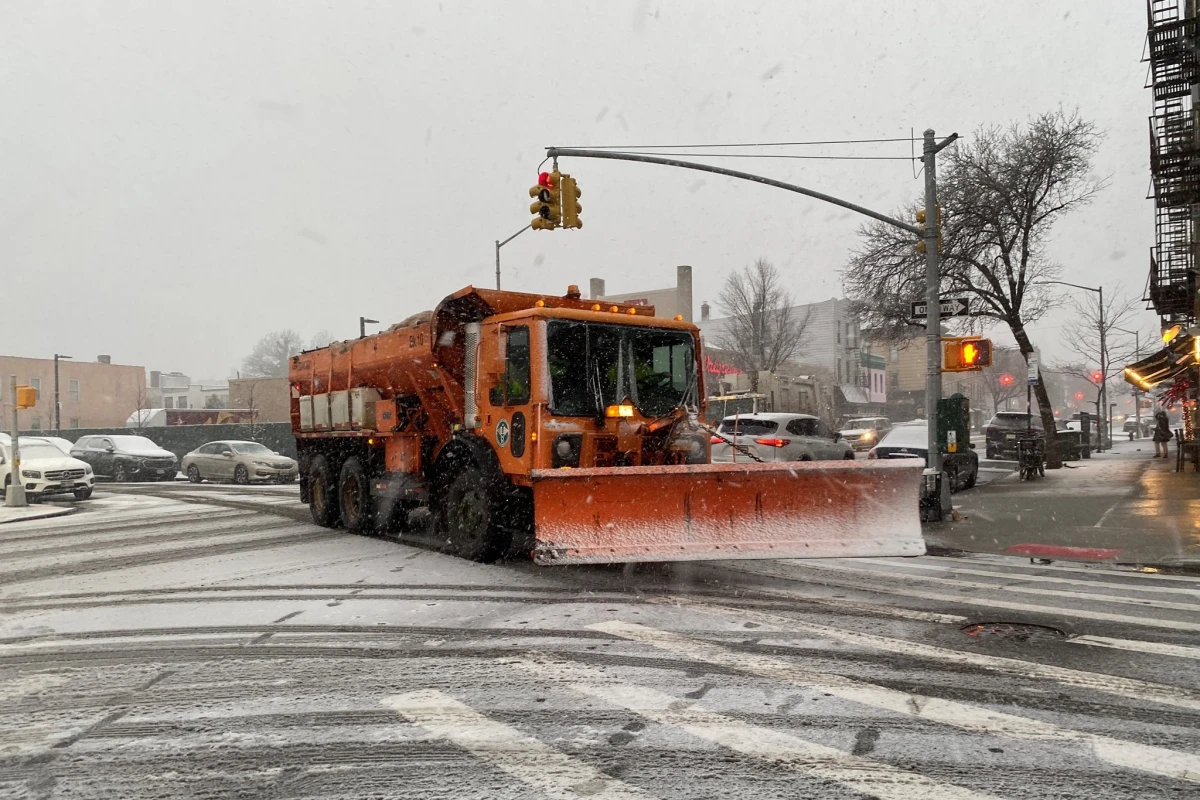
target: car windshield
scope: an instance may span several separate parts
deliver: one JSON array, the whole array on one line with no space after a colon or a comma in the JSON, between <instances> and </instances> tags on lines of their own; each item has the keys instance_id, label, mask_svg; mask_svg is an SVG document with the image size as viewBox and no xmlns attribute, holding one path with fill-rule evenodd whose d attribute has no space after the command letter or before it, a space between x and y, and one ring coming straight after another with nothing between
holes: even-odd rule
<instances>
[{"instance_id":1,"label":"car windshield","mask_svg":"<svg viewBox=\"0 0 1200 800\"><path fill-rule=\"evenodd\" d=\"M852 419L847 422L845 426L846 430L855 430L876 429L882 426L881 420L874 418L862 418L858 419Z\"/></svg>"},{"instance_id":2,"label":"car windshield","mask_svg":"<svg viewBox=\"0 0 1200 800\"><path fill-rule=\"evenodd\" d=\"M554 320L547 325L548 362L551 381L551 412L558 415L600 416L608 405L631 401L643 415L652 417L662 415L680 406L696 404L694 339L687 331Z\"/></svg>"},{"instance_id":3,"label":"car windshield","mask_svg":"<svg viewBox=\"0 0 1200 800\"><path fill-rule=\"evenodd\" d=\"M236 442L230 444L234 451L240 454L255 455L276 455L273 451L261 444L253 442Z\"/></svg>"},{"instance_id":4,"label":"car windshield","mask_svg":"<svg viewBox=\"0 0 1200 800\"><path fill-rule=\"evenodd\" d=\"M718 432L732 435L736 432L740 436L760 436L773 433L778 429L777 421L740 417L730 417L723 420Z\"/></svg>"},{"instance_id":5,"label":"car windshield","mask_svg":"<svg viewBox=\"0 0 1200 800\"><path fill-rule=\"evenodd\" d=\"M988 425L1006 430L1015 430L1027 428L1031 422L1033 428L1041 430L1043 427L1040 417L1035 415L1031 418L1025 414L1006 414L1004 415L996 415Z\"/></svg>"},{"instance_id":6,"label":"car windshield","mask_svg":"<svg viewBox=\"0 0 1200 800\"><path fill-rule=\"evenodd\" d=\"M893 447L928 448L928 431L925 425L907 425L893 428L879 443L878 447Z\"/></svg>"},{"instance_id":7,"label":"car windshield","mask_svg":"<svg viewBox=\"0 0 1200 800\"><path fill-rule=\"evenodd\" d=\"M116 448L124 450L161 450L162 448L151 440L145 437L130 435L118 435L109 437Z\"/></svg>"},{"instance_id":8,"label":"car windshield","mask_svg":"<svg viewBox=\"0 0 1200 800\"><path fill-rule=\"evenodd\" d=\"M22 460L44 459L51 458L60 458L64 457L62 451L52 444L48 442L40 441L26 441L22 439L19 443L20 453Z\"/></svg>"}]
</instances>

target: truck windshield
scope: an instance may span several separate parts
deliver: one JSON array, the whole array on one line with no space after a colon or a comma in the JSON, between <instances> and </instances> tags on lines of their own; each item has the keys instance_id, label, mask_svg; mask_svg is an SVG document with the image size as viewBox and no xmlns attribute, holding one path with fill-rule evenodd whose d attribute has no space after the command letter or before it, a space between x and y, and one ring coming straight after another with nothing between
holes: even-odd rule
<instances>
[{"instance_id":1,"label":"truck windshield","mask_svg":"<svg viewBox=\"0 0 1200 800\"><path fill-rule=\"evenodd\" d=\"M686 331L554 320L547 327L548 363L551 380L550 412L561 415L601 416L607 406L631 401L644 416L660 416L686 403L695 401L695 354L692 336Z\"/></svg>"}]
</instances>

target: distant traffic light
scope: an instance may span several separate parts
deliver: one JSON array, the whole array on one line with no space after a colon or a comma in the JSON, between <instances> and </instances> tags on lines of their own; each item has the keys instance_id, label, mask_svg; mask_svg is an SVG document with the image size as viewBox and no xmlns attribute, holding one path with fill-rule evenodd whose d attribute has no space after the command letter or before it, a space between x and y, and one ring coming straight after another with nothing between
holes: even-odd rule
<instances>
[{"instance_id":1,"label":"distant traffic light","mask_svg":"<svg viewBox=\"0 0 1200 800\"><path fill-rule=\"evenodd\" d=\"M562 228L582 228L582 223L580 216L582 208L578 201L581 193L574 178L567 174L562 174L560 178L561 182L561 189L560 196L563 221Z\"/></svg>"},{"instance_id":2,"label":"distant traffic light","mask_svg":"<svg viewBox=\"0 0 1200 800\"><path fill-rule=\"evenodd\" d=\"M1103 373L1098 370L1092 372L1091 377L1092 381L1098 384L1102 382L1103 378Z\"/></svg>"},{"instance_id":3,"label":"distant traffic light","mask_svg":"<svg viewBox=\"0 0 1200 800\"><path fill-rule=\"evenodd\" d=\"M1085 396L1083 392L1077 392L1074 397L1077 402L1084 400Z\"/></svg>"},{"instance_id":4,"label":"distant traffic light","mask_svg":"<svg viewBox=\"0 0 1200 800\"><path fill-rule=\"evenodd\" d=\"M939 203L936 207L935 222L937 230L937 240L938 252L941 253L943 249L941 208ZM924 232L926 220L926 213L924 209L919 209L916 214L916 220ZM927 252L924 237L917 242L916 250L923 254Z\"/></svg>"},{"instance_id":5,"label":"distant traffic light","mask_svg":"<svg viewBox=\"0 0 1200 800\"><path fill-rule=\"evenodd\" d=\"M530 212L535 215L531 223L533 229L552 230L559 226L562 218L561 213L561 185L559 172L550 173L544 172L539 174L538 185L530 188L529 195L537 199L530 206Z\"/></svg>"},{"instance_id":6,"label":"distant traffic light","mask_svg":"<svg viewBox=\"0 0 1200 800\"><path fill-rule=\"evenodd\" d=\"M1006 387L1006 388L1014 384L1014 377L1010 374L1005 374L1001 375L999 381L1001 386Z\"/></svg>"},{"instance_id":7,"label":"distant traffic light","mask_svg":"<svg viewBox=\"0 0 1200 800\"><path fill-rule=\"evenodd\" d=\"M943 371L951 372L978 371L992 364L992 344L990 339L974 338L948 338L943 340Z\"/></svg>"}]
</instances>

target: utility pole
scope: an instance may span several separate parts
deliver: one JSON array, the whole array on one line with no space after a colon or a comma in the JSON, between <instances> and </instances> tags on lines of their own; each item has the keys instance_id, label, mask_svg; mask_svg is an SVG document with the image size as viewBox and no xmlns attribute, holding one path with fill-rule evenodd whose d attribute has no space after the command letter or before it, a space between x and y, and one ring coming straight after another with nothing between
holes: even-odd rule
<instances>
[{"instance_id":1,"label":"utility pole","mask_svg":"<svg viewBox=\"0 0 1200 800\"><path fill-rule=\"evenodd\" d=\"M365 325L369 323L372 324L378 324L378 320L376 320L360 316L359 320L360 324L360 339L366 337L365 329Z\"/></svg>"},{"instance_id":2,"label":"utility pole","mask_svg":"<svg viewBox=\"0 0 1200 800\"><path fill-rule=\"evenodd\" d=\"M1133 392L1135 411L1136 429L1134 433L1134 438L1138 439L1142 438L1141 416L1140 409L1140 392L1135 384ZM1119 327L1114 326L1114 330L1135 335L1135 360L1140 361L1140 333Z\"/></svg>"},{"instance_id":3,"label":"utility pole","mask_svg":"<svg viewBox=\"0 0 1200 800\"><path fill-rule=\"evenodd\" d=\"M526 230L530 229L530 225L526 225L503 241L499 240L495 240L495 269L496 289L500 290L501 286L500 269L500 248L514 239Z\"/></svg>"},{"instance_id":4,"label":"utility pole","mask_svg":"<svg viewBox=\"0 0 1200 800\"><path fill-rule=\"evenodd\" d=\"M61 413L60 390L59 367L59 361L63 359L71 359L71 356L54 353L54 417L55 423L54 428L57 435L61 430Z\"/></svg>"},{"instance_id":5,"label":"utility pole","mask_svg":"<svg viewBox=\"0 0 1200 800\"><path fill-rule=\"evenodd\" d=\"M925 228L923 233L926 259L926 323L927 357L926 398L927 444L928 452L927 467L935 476L939 487L938 520L943 518L951 512L950 486L944 478L938 431L938 406L942 395L941 358L939 231L940 219L938 213L936 175L936 153L957 139L957 133L938 143L931 128L924 132L922 160L925 172Z\"/></svg>"},{"instance_id":6,"label":"utility pole","mask_svg":"<svg viewBox=\"0 0 1200 800\"><path fill-rule=\"evenodd\" d=\"M1104 412L1103 424L1101 440L1103 446L1105 434L1108 438L1108 447L1112 448L1112 426L1111 415L1107 399L1107 365L1106 328L1104 318L1103 287L1097 287L1099 304L1098 322L1099 328L1101 384L1100 391Z\"/></svg>"},{"instance_id":7,"label":"utility pole","mask_svg":"<svg viewBox=\"0 0 1200 800\"><path fill-rule=\"evenodd\" d=\"M11 377L11 396L13 400L13 411L11 441L11 451L12 463L10 473L12 477L11 484L7 487L5 503L6 507L24 507L28 505L22 480L19 447L19 435L17 379L15 375Z\"/></svg>"}]
</instances>

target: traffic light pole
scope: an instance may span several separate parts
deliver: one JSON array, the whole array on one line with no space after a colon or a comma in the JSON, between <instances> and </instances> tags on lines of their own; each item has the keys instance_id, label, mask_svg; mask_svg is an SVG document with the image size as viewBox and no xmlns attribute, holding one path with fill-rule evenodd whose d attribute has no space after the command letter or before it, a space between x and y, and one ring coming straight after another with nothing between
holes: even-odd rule
<instances>
[{"instance_id":1,"label":"traffic light pole","mask_svg":"<svg viewBox=\"0 0 1200 800\"><path fill-rule=\"evenodd\" d=\"M499 240L495 240L495 268L496 288L498 291L501 287L500 266L500 248L514 239L522 233L531 228L527 225L503 241Z\"/></svg>"}]
</instances>

